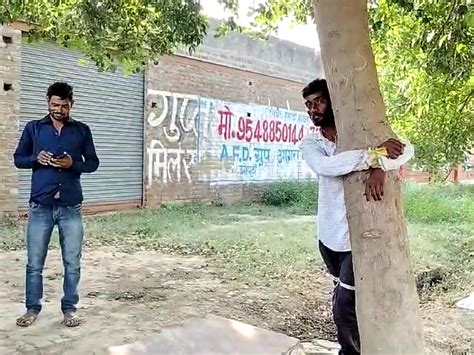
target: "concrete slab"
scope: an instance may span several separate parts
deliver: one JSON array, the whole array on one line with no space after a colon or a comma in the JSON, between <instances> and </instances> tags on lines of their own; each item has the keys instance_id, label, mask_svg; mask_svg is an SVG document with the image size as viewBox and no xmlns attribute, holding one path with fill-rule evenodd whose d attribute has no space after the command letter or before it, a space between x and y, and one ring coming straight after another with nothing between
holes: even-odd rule
<instances>
[{"instance_id":1,"label":"concrete slab","mask_svg":"<svg viewBox=\"0 0 474 355\"><path fill-rule=\"evenodd\" d=\"M323 340L314 340L310 342L301 343L302 348L305 355L338 355L340 348L339 344Z\"/></svg>"},{"instance_id":2,"label":"concrete slab","mask_svg":"<svg viewBox=\"0 0 474 355\"><path fill-rule=\"evenodd\" d=\"M474 311L474 292L467 297L457 302L456 305L459 308L465 309L469 310Z\"/></svg>"},{"instance_id":3,"label":"concrete slab","mask_svg":"<svg viewBox=\"0 0 474 355\"><path fill-rule=\"evenodd\" d=\"M134 343L108 348L108 354L113 355L205 355L250 354L255 355L260 354L264 355L302 354L298 339L249 325L241 322L210 315L204 318L191 319L179 326L162 330L159 334Z\"/></svg>"}]
</instances>

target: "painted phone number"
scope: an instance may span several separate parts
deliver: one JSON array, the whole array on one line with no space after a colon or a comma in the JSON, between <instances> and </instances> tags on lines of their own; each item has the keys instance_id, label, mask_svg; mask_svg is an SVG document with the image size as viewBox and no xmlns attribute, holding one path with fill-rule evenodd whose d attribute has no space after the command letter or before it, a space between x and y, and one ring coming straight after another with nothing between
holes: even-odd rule
<instances>
[{"instance_id":1,"label":"painted phone number","mask_svg":"<svg viewBox=\"0 0 474 355\"><path fill-rule=\"evenodd\" d=\"M296 144L302 140L306 134L306 130L313 131L314 127L308 129L306 126L291 123L287 123L277 120L260 119L255 121L248 117L239 117L237 123L237 127L233 128L232 119L234 118L230 115L221 115L218 127L218 135L225 140L234 139L241 141L252 142L252 141L261 142L266 142L291 143Z\"/></svg>"}]
</instances>

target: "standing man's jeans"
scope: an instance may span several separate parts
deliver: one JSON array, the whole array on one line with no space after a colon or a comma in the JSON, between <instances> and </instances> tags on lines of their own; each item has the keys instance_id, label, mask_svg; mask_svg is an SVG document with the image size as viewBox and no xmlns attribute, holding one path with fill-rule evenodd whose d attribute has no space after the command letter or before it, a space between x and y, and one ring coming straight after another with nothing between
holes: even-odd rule
<instances>
[{"instance_id":1,"label":"standing man's jeans","mask_svg":"<svg viewBox=\"0 0 474 355\"><path fill-rule=\"evenodd\" d=\"M43 295L43 279L42 274L53 227L58 224L59 235L64 269L64 279L63 284L64 296L61 301L61 308L63 312L76 311L76 306L79 300L78 285L80 278L80 264L83 236L83 229L81 205L71 206L44 206L34 203L30 203L27 231L27 247L28 261L26 269L26 307L29 312L39 313L42 307L41 302Z\"/></svg>"},{"instance_id":2,"label":"standing man's jeans","mask_svg":"<svg viewBox=\"0 0 474 355\"><path fill-rule=\"evenodd\" d=\"M337 252L330 249L319 241L319 248L323 259L329 271L336 279L332 302L333 304L333 315L337 330L337 337L341 348L340 355L360 355L360 341L357 322L355 296L355 288L352 257L352 252Z\"/></svg>"}]
</instances>

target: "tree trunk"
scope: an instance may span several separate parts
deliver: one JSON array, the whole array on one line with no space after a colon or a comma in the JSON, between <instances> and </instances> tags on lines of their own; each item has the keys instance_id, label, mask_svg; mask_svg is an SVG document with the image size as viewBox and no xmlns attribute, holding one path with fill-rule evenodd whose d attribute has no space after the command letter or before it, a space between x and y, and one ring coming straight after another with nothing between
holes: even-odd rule
<instances>
[{"instance_id":1,"label":"tree trunk","mask_svg":"<svg viewBox=\"0 0 474 355\"><path fill-rule=\"evenodd\" d=\"M387 174L384 200L380 202L366 202L364 195L364 173L352 173L344 179L345 196L354 263L358 322L361 338L361 350L363 354L424 354L423 327L419 310L419 303L411 265L406 226L404 222L399 173L395 171ZM370 43L368 31L367 0L315 0L315 16L321 48L321 54L332 100L338 133L338 149L342 151L374 147L394 135L388 123L378 82L374 58Z\"/></svg>"}]
</instances>

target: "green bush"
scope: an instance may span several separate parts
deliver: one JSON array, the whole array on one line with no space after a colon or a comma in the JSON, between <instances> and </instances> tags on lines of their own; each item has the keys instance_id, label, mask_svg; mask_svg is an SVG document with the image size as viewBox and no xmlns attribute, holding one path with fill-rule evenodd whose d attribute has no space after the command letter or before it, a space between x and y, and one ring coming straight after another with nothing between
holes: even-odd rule
<instances>
[{"instance_id":1,"label":"green bush","mask_svg":"<svg viewBox=\"0 0 474 355\"><path fill-rule=\"evenodd\" d=\"M292 181L283 181L270 184L264 190L262 194L262 200L263 204L271 206L288 207L296 207L303 212L314 212L316 208L317 196L317 185L315 181L306 181L302 182Z\"/></svg>"}]
</instances>

